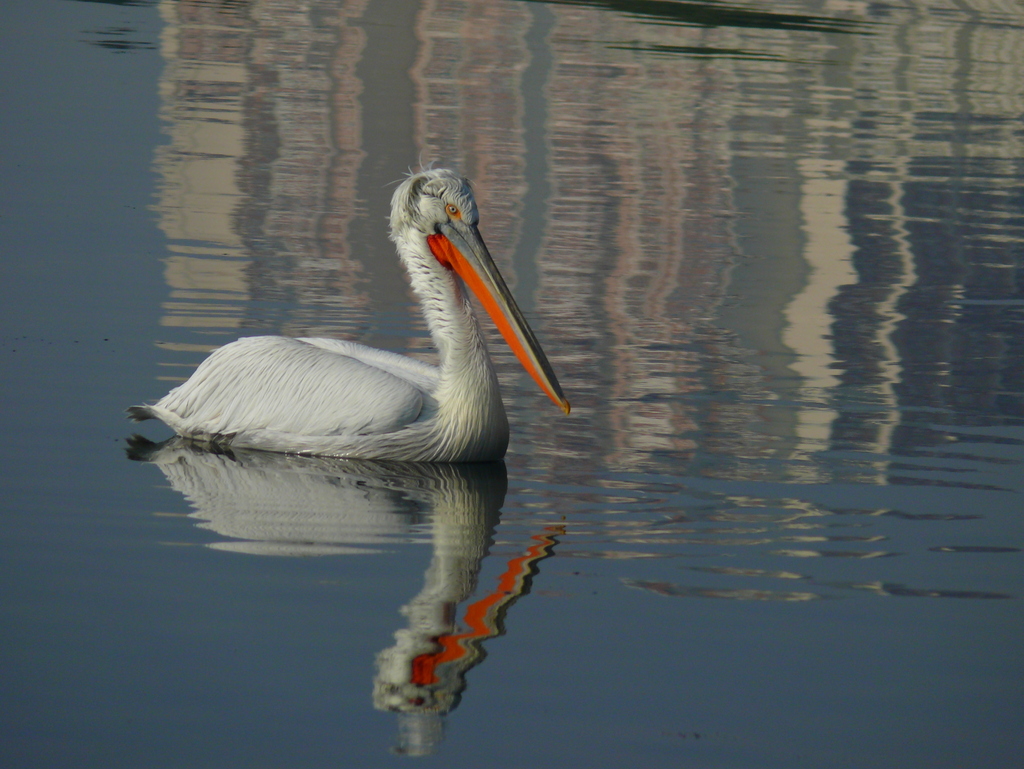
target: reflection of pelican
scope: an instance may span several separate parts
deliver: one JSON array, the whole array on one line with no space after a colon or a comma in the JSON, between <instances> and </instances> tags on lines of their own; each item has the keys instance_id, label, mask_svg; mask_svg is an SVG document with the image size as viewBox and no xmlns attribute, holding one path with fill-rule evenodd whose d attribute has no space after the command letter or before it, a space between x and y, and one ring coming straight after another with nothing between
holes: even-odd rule
<instances>
[{"instance_id":1,"label":"reflection of pelican","mask_svg":"<svg viewBox=\"0 0 1024 769\"><path fill-rule=\"evenodd\" d=\"M438 512L434 526L434 556L426 573L424 589L401 610L409 620L408 627L395 632L396 644L378 654L373 703L378 709L399 712L400 736L396 752L412 755L432 754L443 737L444 717L457 706L466 685L465 675L485 658L482 642L504 633L504 616L512 604L528 591L539 562L551 554L563 526L546 527L545 532L532 537L533 542L522 554L509 559L493 590L464 607L461 629L457 623L457 605L476 591L477 576L494 526L474 530Z\"/></svg>"},{"instance_id":2,"label":"reflection of pelican","mask_svg":"<svg viewBox=\"0 0 1024 769\"><path fill-rule=\"evenodd\" d=\"M441 359L438 368L396 354L338 340L255 337L241 339L214 352L187 381L154 404L128 409L134 419L160 418L182 436L204 442L280 452L412 461L461 462L501 459L507 447L508 426L494 371L464 288L468 285L492 318L522 364L551 399L568 413L569 406L542 350L492 260L477 230L477 207L467 180L440 168L412 175L396 191L392 199L391 236L413 284Z\"/></svg>"},{"instance_id":3,"label":"reflection of pelican","mask_svg":"<svg viewBox=\"0 0 1024 769\"><path fill-rule=\"evenodd\" d=\"M242 450L216 453L205 451L178 437L157 445L137 436L130 442L129 457L157 464L174 489L186 497L195 511L189 516L200 521L199 525L229 539L209 545L216 549L263 555L322 555L375 552L373 547L410 536L413 525L428 521L442 509L476 522L487 511L495 520L504 498L506 484L504 463L443 464L392 462L319 457L303 457Z\"/></svg>"},{"instance_id":4,"label":"reflection of pelican","mask_svg":"<svg viewBox=\"0 0 1024 769\"><path fill-rule=\"evenodd\" d=\"M376 708L399 713L399 752L420 755L433 753L443 736L444 717L459 704L468 671L484 660L483 642L504 632L504 615L512 604L528 591L539 562L551 554L561 527L552 527L535 536L523 552L509 559L494 588L466 605L458 622L458 605L474 594L481 565L491 545L507 486L504 463L414 463L297 456L240 450L211 453L177 437L158 445L139 437L130 440L129 457L158 465L174 488L188 499L201 526L231 539L210 547L258 555L325 555L368 552L397 535L409 535L412 523L429 522L434 552L421 592L401 610L409 624L395 633L395 644L378 655L373 697Z\"/></svg>"}]
</instances>

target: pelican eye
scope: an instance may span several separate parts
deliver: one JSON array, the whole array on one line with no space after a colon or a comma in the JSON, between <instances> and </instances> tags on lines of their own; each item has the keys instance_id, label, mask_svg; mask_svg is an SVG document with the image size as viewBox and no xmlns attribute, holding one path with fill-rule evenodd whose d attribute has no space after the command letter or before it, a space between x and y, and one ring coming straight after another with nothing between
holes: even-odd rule
<instances>
[{"instance_id":1,"label":"pelican eye","mask_svg":"<svg viewBox=\"0 0 1024 769\"><path fill-rule=\"evenodd\" d=\"M453 204L446 204L446 209L447 214L451 217L457 218L461 218L461 213L458 207Z\"/></svg>"}]
</instances>

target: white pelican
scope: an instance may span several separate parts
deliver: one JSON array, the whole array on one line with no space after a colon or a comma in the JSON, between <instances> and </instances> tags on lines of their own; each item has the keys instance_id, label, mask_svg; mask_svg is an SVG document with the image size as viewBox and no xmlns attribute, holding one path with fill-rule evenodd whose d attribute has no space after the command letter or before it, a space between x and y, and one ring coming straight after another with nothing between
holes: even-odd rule
<instances>
[{"instance_id":1,"label":"white pelican","mask_svg":"<svg viewBox=\"0 0 1024 769\"><path fill-rule=\"evenodd\" d=\"M154 404L130 407L127 413L136 421L159 418L181 436L198 442L279 452L373 459L444 462L488 461L503 458L508 444L508 424L495 373L464 287L474 292L519 360L543 390L568 415L570 407L541 348L491 258L477 228L478 212L468 181L449 170L433 169L412 175L399 186L392 199L391 237L410 276L440 358L437 368L395 353L328 338L246 337L215 350L186 381Z\"/></svg>"}]
</instances>

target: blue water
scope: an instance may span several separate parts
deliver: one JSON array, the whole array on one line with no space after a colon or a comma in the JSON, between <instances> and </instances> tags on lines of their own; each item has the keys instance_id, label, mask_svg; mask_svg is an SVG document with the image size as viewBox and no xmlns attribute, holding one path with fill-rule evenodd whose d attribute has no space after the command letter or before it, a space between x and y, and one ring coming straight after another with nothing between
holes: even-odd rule
<instances>
[{"instance_id":1,"label":"blue water","mask_svg":"<svg viewBox=\"0 0 1024 769\"><path fill-rule=\"evenodd\" d=\"M0 154L0 426L0 613L0 765L15 767L377 767L406 762L455 767L1008 767L1022 762L1023 332L1024 179L1019 8L993 2L892 6L812 3L396 2L340 3L18 2L3 10ZM521 371L496 334L491 344L514 433L505 462L475 467L435 467L201 452L173 442L162 425L126 423L124 407L161 396L213 348L240 335L279 333L352 339L430 358L429 340L386 236L387 199L407 168L431 160L460 167L475 180L484 236L556 368L574 412L564 418Z\"/></svg>"}]
</instances>

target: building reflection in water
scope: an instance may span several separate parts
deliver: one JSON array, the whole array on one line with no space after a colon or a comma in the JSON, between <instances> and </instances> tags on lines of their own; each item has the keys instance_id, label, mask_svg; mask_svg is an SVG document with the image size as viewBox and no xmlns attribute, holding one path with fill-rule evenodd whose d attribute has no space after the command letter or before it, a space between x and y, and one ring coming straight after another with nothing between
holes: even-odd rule
<instances>
[{"instance_id":1,"label":"building reflection in water","mask_svg":"<svg viewBox=\"0 0 1024 769\"><path fill-rule=\"evenodd\" d=\"M401 541L428 535L434 549L422 589L401 611L408 625L395 633L395 644L378 654L373 690L374 707L399 714L397 752L413 755L431 754L443 740L445 716L459 705L469 671L484 659L483 642L504 633L504 617L510 606L528 591L540 561L551 555L562 527L550 526L523 543L523 551L509 559L495 585L478 590L478 574L492 544L508 484L503 462L456 465L366 461L290 456L258 452L210 453L175 438L157 445L139 437L130 442L129 457L157 465L175 490L188 499L196 525L226 539L207 545L218 550L265 556L317 556L372 553Z\"/></svg>"},{"instance_id":2,"label":"building reflection in water","mask_svg":"<svg viewBox=\"0 0 1024 769\"><path fill-rule=\"evenodd\" d=\"M510 467L556 482L600 486L607 471L698 473L735 481L902 483L909 477L899 457L949 443L944 422L997 423L1024 415L1020 199L1024 63L1024 36L995 1L969 0L938 12L915 0L903 11L855 2L789 0L764 7L692 3L651 5L643 22L600 3L330 1L223 3L165 0L161 94L169 141L156 158L163 185L157 206L168 241L164 375L183 379L201 351L245 332L338 336L427 357L430 346L383 227L392 181L418 160L456 164L476 181L485 236L572 397L575 414L555 431L535 414L541 396L524 387L505 345L491 345L522 451L509 456ZM863 462L835 462L836 452L863 452Z\"/></svg>"},{"instance_id":3,"label":"building reflection in water","mask_svg":"<svg viewBox=\"0 0 1024 769\"><path fill-rule=\"evenodd\" d=\"M980 0L960 15L890 14L881 25L860 3L783 2L768 12L691 4L645 20L579 3L381 3L371 0L228 3L165 1L163 112L170 138L156 160L164 181L158 209L169 240L166 379L181 379L202 350L245 332L340 336L427 356L430 347L383 229L391 181L420 160L456 164L476 181L485 235L573 397L574 417L554 434L544 420L525 420L517 431L552 478L593 483L593 447L599 446L603 466L627 470L698 461L702 471L732 478L828 481L839 471L817 458L836 448L889 456L941 438L922 421L927 411L967 408L981 419L1020 416L1022 398L1019 265L1022 230L1010 213L1020 182L1023 56L1005 58L1023 45L1016 28L971 23L976 14L999 10ZM509 352L500 343L493 348L513 410L532 408L534 393L521 394ZM889 460L845 468L846 479L883 483L894 477ZM834 80L841 71L857 77L858 89Z\"/></svg>"}]
</instances>

